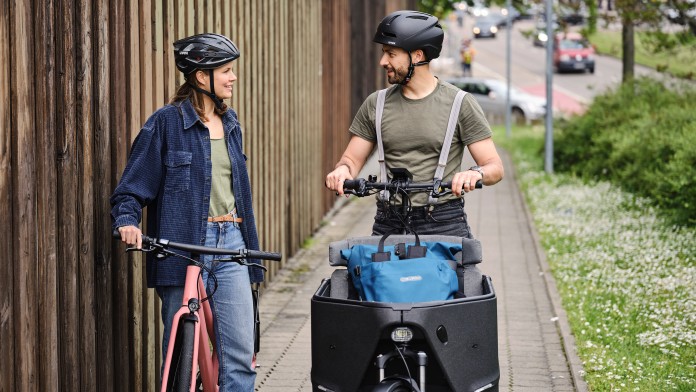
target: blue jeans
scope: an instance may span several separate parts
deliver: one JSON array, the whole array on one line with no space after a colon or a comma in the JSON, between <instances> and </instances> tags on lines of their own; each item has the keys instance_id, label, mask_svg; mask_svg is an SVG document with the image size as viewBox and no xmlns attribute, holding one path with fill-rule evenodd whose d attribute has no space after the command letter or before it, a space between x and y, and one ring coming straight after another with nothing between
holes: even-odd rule
<instances>
[{"instance_id":1,"label":"blue jeans","mask_svg":"<svg viewBox=\"0 0 696 392\"><path fill-rule=\"evenodd\" d=\"M464 199L457 199L437 205L430 209L426 207L414 207L411 212L408 223L412 231L419 235L447 235L470 238L473 238L464 209ZM402 215L399 207L385 207L382 203L378 201L372 235L397 234L401 234L407 220Z\"/></svg>"},{"instance_id":2,"label":"blue jeans","mask_svg":"<svg viewBox=\"0 0 696 392\"><path fill-rule=\"evenodd\" d=\"M253 392L256 374L251 366L254 350L254 327L252 294L248 271L248 267L231 262L218 262L214 260L225 256L203 256L204 264L213 271L217 279L218 287L210 301L214 317L214 326L219 365L220 378L219 382L220 392ZM207 223L206 246L231 249L241 249L246 247L237 223L231 222ZM158 293L162 300L162 318L164 322L164 335L162 345L163 359L166 356L173 317L182 305L183 287L177 286L157 287ZM208 278L208 271L202 270L202 278L209 294L214 288L214 280Z\"/></svg>"}]
</instances>

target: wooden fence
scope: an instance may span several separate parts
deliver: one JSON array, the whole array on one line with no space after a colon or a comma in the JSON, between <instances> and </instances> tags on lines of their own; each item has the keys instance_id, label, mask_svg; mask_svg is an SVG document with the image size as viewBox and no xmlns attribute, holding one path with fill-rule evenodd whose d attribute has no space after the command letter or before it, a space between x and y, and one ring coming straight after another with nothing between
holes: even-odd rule
<instances>
[{"instance_id":1,"label":"wooden fence","mask_svg":"<svg viewBox=\"0 0 696 392\"><path fill-rule=\"evenodd\" d=\"M126 0L0 0L0 136L0 371L0 391L119 391L154 390L158 383L161 330L157 296L145 287L144 264L140 256L125 256L123 247L111 239L109 197L125 166L130 146L146 118L157 108L165 104L182 81L174 66L172 44L178 38L206 31L222 33L236 41L242 54L235 66L239 78L232 101L242 123L255 202L261 247L292 256L319 225L335 198L323 188L323 178L337 160L348 140L347 128L361 100L385 82L377 66L377 46L369 43L379 18L396 8L413 8L416 0ZM271 268L271 278L280 266Z\"/></svg>"}]
</instances>

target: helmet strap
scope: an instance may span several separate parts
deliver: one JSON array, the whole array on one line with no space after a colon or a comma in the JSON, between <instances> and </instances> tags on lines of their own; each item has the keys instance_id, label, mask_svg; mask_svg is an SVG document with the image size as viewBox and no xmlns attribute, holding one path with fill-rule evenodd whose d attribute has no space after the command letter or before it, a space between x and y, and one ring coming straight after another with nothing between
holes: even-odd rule
<instances>
[{"instance_id":1,"label":"helmet strap","mask_svg":"<svg viewBox=\"0 0 696 392\"><path fill-rule=\"evenodd\" d=\"M221 99L217 97L214 91L213 69L209 70L210 82L210 92L203 89L192 83L188 83L194 90L210 97L216 107L220 110L224 110L224 104Z\"/></svg>"},{"instance_id":2,"label":"helmet strap","mask_svg":"<svg viewBox=\"0 0 696 392\"><path fill-rule=\"evenodd\" d=\"M408 53L409 61L408 73L404 79L400 84L402 85L406 85L411 79L412 78L415 67L418 66L429 64L430 60L422 61L417 63L413 63L411 57L411 53L413 53L409 51Z\"/></svg>"}]
</instances>

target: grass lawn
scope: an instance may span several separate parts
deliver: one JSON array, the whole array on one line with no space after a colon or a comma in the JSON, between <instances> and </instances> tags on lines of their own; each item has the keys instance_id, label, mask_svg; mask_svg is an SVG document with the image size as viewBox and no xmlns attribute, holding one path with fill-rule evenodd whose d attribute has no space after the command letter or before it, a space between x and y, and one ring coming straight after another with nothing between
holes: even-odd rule
<instances>
[{"instance_id":1,"label":"grass lawn","mask_svg":"<svg viewBox=\"0 0 696 392\"><path fill-rule=\"evenodd\" d=\"M696 391L696 247L696 228L669 226L647 199L638 198L607 182L585 183L580 179L561 173L549 175L543 172L543 126L512 128L512 138L506 138L504 127L495 129L495 143L509 151L515 164L515 171L531 210L577 344L579 355L584 364L585 376L591 391Z\"/></svg>"},{"instance_id":2,"label":"grass lawn","mask_svg":"<svg viewBox=\"0 0 696 392\"><path fill-rule=\"evenodd\" d=\"M637 32L635 38L636 49L635 56L636 63L669 73L682 78L692 79L696 79L696 70L693 65L696 64L696 40L692 40L691 42L684 45L678 45L671 49L654 53L652 48L645 43L649 39L647 34L641 32ZM622 43L620 31L599 31L588 38L596 46L599 53L616 57L621 59L622 55Z\"/></svg>"}]
</instances>

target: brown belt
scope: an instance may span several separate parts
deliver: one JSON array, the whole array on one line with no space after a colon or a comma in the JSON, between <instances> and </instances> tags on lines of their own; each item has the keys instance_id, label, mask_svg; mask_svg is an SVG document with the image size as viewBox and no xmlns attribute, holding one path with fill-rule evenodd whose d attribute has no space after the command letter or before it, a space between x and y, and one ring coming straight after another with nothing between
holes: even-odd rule
<instances>
[{"instance_id":1,"label":"brown belt","mask_svg":"<svg viewBox=\"0 0 696 392\"><path fill-rule=\"evenodd\" d=\"M227 214L219 216L213 217L208 217L208 222L232 222L241 223L243 219L240 217L235 217L235 211L234 211Z\"/></svg>"}]
</instances>

